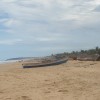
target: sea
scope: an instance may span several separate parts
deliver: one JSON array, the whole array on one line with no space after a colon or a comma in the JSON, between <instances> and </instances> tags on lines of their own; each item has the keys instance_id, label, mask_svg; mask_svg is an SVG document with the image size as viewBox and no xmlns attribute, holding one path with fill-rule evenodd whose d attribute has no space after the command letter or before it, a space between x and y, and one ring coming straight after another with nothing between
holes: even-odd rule
<instances>
[{"instance_id":1,"label":"sea","mask_svg":"<svg viewBox=\"0 0 100 100\"><path fill-rule=\"evenodd\" d=\"M5 61L7 60L2 61L4 60L0 61L0 64L3 64L16 62L21 61L19 60L9 60Z\"/></svg>"}]
</instances>

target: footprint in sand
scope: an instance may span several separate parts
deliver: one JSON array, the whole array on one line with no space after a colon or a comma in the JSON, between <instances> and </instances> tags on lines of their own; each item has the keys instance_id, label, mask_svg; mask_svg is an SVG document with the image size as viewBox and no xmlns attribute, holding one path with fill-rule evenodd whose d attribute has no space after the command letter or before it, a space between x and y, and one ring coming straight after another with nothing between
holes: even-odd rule
<instances>
[{"instance_id":1,"label":"footprint in sand","mask_svg":"<svg viewBox=\"0 0 100 100\"><path fill-rule=\"evenodd\" d=\"M4 92L0 91L0 94Z\"/></svg>"},{"instance_id":2,"label":"footprint in sand","mask_svg":"<svg viewBox=\"0 0 100 100\"><path fill-rule=\"evenodd\" d=\"M27 96L20 96L22 97L19 97L15 100L33 100L31 99Z\"/></svg>"},{"instance_id":3,"label":"footprint in sand","mask_svg":"<svg viewBox=\"0 0 100 100\"><path fill-rule=\"evenodd\" d=\"M44 93L51 93L51 91L47 91Z\"/></svg>"},{"instance_id":4,"label":"footprint in sand","mask_svg":"<svg viewBox=\"0 0 100 100\"><path fill-rule=\"evenodd\" d=\"M13 100L10 98L6 98L6 100Z\"/></svg>"},{"instance_id":5,"label":"footprint in sand","mask_svg":"<svg viewBox=\"0 0 100 100\"><path fill-rule=\"evenodd\" d=\"M60 90L57 92L63 92L64 93L69 91L67 90Z\"/></svg>"}]
</instances>

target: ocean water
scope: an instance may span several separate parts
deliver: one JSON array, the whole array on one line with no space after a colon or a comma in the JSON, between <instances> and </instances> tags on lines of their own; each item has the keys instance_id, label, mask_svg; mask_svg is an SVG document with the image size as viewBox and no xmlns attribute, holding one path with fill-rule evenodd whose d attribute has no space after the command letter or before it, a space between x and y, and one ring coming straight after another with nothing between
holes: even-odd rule
<instances>
[{"instance_id":1,"label":"ocean water","mask_svg":"<svg viewBox=\"0 0 100 100\"><path fill-rule=\"evenodd\" d=\"M0 64L2 64L14 62L18 62L20 60L9 60L7 61L0 61Z\"/></svg>"}]
</instances>

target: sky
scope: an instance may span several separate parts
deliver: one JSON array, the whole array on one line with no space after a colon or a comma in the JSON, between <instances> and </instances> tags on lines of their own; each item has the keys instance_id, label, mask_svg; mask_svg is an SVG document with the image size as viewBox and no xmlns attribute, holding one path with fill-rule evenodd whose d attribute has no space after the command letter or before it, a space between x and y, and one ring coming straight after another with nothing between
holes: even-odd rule
<instances>
[{"instance_id":1,"label":"sky","mask_svg":"<svg viewBox=\"0 0 100 100\"><path fill-rule=\"evenodd\" d=\"M29 57L46 56L52 54L64 52L70 52L74 50L88 49L93 48L97 46L100 46L100 0L0 0L0 60L3 59L19 57Z\"/></svg>"}]
</instances>

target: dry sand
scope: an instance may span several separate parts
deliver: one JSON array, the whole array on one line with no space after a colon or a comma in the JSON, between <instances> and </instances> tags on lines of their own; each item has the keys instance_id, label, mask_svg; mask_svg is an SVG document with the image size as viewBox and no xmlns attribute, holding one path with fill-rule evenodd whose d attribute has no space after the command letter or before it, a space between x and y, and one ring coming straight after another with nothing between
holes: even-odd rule
<instances>
[{"instance_id":1,"label":"dry sand","mask_svg":"<svg viewBox=\"0 0 100 100\"><path fill-rule=\"evenodd\" d=\"M69 61L65 64L55 66L47 67L36 68L28 69L23 69L21 65L21 63L17 63L1 64L0 67L0 100L100 100L100 62L91 62L73 61Z\"/></svg>"}]
</instances>

